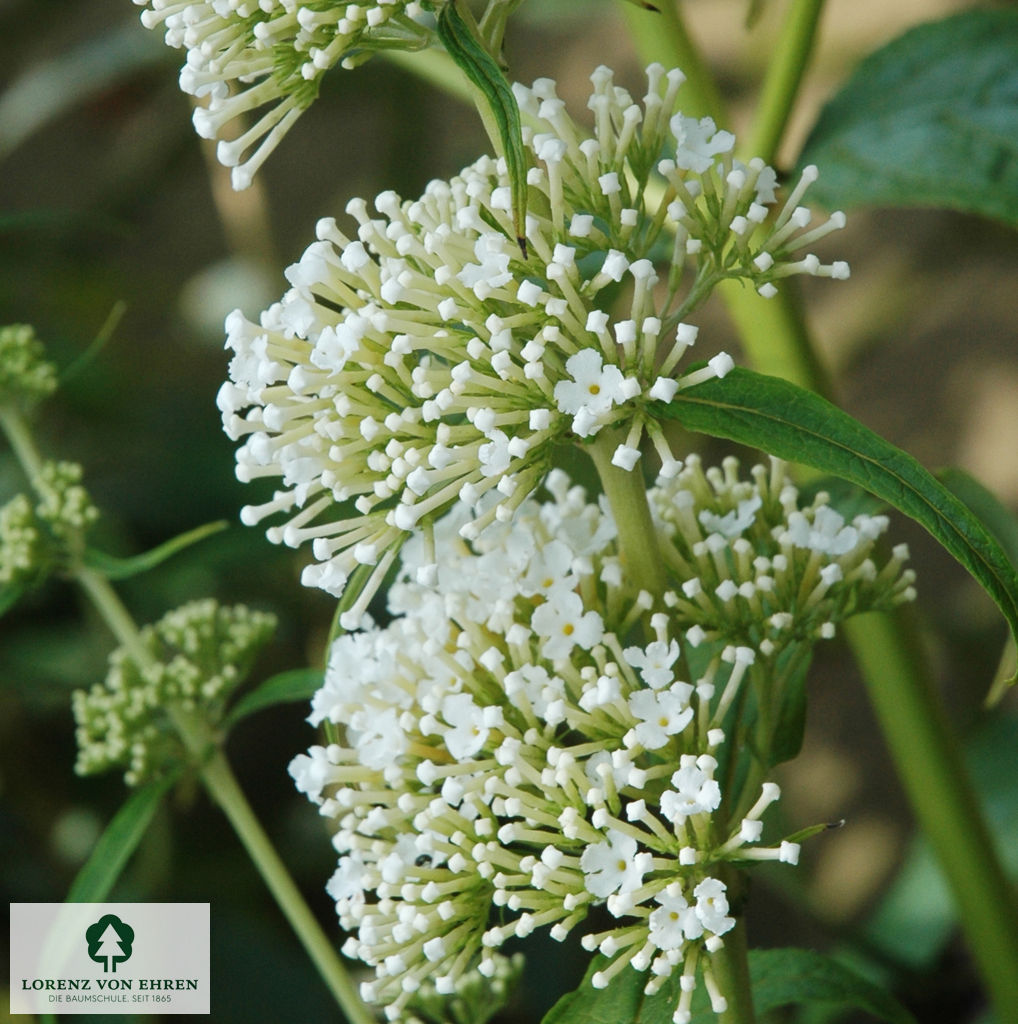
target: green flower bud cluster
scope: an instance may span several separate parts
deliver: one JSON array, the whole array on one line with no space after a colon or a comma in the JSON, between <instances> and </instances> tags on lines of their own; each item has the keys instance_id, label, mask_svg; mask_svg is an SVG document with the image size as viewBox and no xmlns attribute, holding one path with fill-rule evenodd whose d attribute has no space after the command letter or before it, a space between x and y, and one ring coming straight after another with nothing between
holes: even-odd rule
<instances>
[{"instance_id":1,"label":"green flower bud cluster","mask_svg":"<svg viewBox=\"0 0 1018 1024\"><path fill-rule=\"evenodd\" d=\"M275 616L239 605L225 608L210 598L189 603L166 614L160 621L141 630L137 648L120 647L112 653L106 681L73 693L73 710L77 724L78 758L75 771L83 775L124 767L126 783L133 786L157 776L188 758L184 744L179 736L175 716L197 716L211 728L221 719L228 699L247 676L257 654L275 629Z\"/></svg>"},{"instance_id":2,"label":"green flower bud cluster","mask_svg":"<svg viewBox=\"0 0 1018 1024\"><path fill-rule=\"evenodd\" d=\"M505 1006L516 989L524 968L524 957L521 952L508 957L497 954L493 955L494 967L492 977L486 977L477 971L468 972L458 980L453 995L439 993L433 981L426 981L416 994L409 1011L408 1024L486 1024Z\"/></svg>"},{"instance_id":3,"label":"green flower bud cluster","mask_svg":"<svg viewBox=\"0 0 1018 1024\"><path fill-rule=\"evenodd\" d=\"M36 509L36 515L56 539L75 548L81 544L83 533L99 518L99 513L86 489L81 484L83 473L80 464L64 461L47 461L42 466L35 486L40 496Z\"/></svg>"},{"instance_id":4,"label":"green flower bud cluster","mask_svg":"<svg viewBox=\"0 0 1018 1024\"><path fill-rule=\"evenodd\" d=\"M57 378L54 366L43 358L44 350L42 343L38 340L32 327L28 325L8 325L0 328L0 405L15 403L31 404L48 396L57 388Z\"/></svg>"},{"instance_id":5,"label":"green flower bud cluster","mask_svg":"<svg viewBox=\"0 0 1018 1024\"><path fill-rule=\"evenodd\" d=\"M78 463L46 461L42 464L34 481L38 499L34 507L30 497L23 493L15 496L0 511L0 584L24 588L41 579L54 568L69 563L80 557L84 544L84 534L100 514L81 482L83 469Z\"/></svg>"},{"instance_id":6,"label":"green flower bud cluster","mask_svg":"<svg viewBox=\"0 0 1018 1024\"><path fill-rule=\"evenodd\" d=\"M18 494L0 509L0 586L18 588L29 585L37 575L45 558L43 537L37 525L30 500L25 494Z\"/></svg>"}]
</instances>

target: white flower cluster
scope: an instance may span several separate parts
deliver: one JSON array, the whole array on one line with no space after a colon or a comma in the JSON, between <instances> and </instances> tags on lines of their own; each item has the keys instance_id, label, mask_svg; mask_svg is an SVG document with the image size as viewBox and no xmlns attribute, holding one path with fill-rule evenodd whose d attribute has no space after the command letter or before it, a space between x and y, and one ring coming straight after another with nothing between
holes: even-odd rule
<instances>
[{"instance_id":1,"label":"white flower cluster","mask_svg":"<svg viewBox=\"0 0 1018 1024\"><path fill-rule=\"evenodd\" d=\"M208 598L189 603L166 614L160 621L141 630L140 643L147 656L144 662L124 646L112 652L106 681L73 693L72 706L77 725L78 758L75 771L83 776L123 766L127 785L136 785L188 760L171 716L199 712L205 728L213 729L223 713L228 698L245 679L257 654L275 629L275 616L240 606L225 607Z\"/></svg>"},{"instance_id":2,"label":"white flower cluster","mask_svg":"<svg viewBox=\"0 0 1018 1024\"><path fill-rule=\"evenodd\" d=\"M390 590L391 625L339 637L332 650L324 685L313 699L310 723L325 726L329 742L295 758L289 768L298 788L335 821L339 865L328 886L343 927L352 933L344 951L376 969L364 997L383 1004L390 1020L413 1019L414 994L426 980L451 994L474 967L487 974L502 943L545 926L559 941L603 904L608 923L585 933L582 945L609 958L592 983L604 987L628 965L647 974L648 994L680 970L683 988L673 1020L687 1023L697 974L703 977L717 1013L725 1007L712 976L710 956L735 924L722 877L729 862L797 861L796 843L763 844L761 815L780 793L771 782L734 789L736 751L726 746L727 719L745 686L765 700L781 673L781 653L829 632L827 625L855 611L891 604L910 595L899 551L880 571L872 561L873 544L887 521L862 515L848 524L821 499L801 511L778 463L740 482L733 462L704 474L694 456L680 474L651 493L657 532L672 583L661 605L624 581L611 518L555 470L546 483L554 501L524 503L511 525L495 525L470 547L457 534L467 514L462 509L437 524L444 554L433 586L419 584L416 573L430 557L419 538L404 547L404 575ZM751 621L738 615L740 601L754 609Z\"/></svg>"},{"instance_id":3,"label":"white flower cluster","mask_svg":"<svg viewBox=\"0 0 1018 1024\"><path fill-rule=\"evenodd\" d=\"M667 477L680 468L652 411L656 403L733 366L723 352L701 369L678 378L675 370L698 330L683 319L725 277L744 277L766 293L783 274L806 273L844 276L844 266L792 254L842 221L798 234L809 214L798 205L808 175L768 223L776 176L758 160L744 166L731 159L732 136L673 112L682 74L651 66L647 93L639 105L601 67L592 75L595 134L589 139L567 113L548 79L515 91L528 124L523 137L531 160L525 258L516 242L509 182L503 161L484 157L450 181L432 181L418 201L404 201L391 192L347 206L359 226L353 239L330 219L318 223L318 240L286 274L293 288L253 324L236 311L227 321L231 376L218 396L226 433L243 442L236 459L240 480L281 476L283 485L267 503L243 510L249 524L281 512L290 518L268 536L294 546L312 540L315 560L303 580L339 596L357 566L375 566L371 579L343 624L353 627L404 540L460 501L476 508L485 494L497 495L461 527L471 537L495 520L506 521L547 472L552 446L563 441L589 441L610 426L618 433L609 453L617 466L634 469L644 436L654 445Z\"/></svg>"},{"instance_id":4,"label":"white flower cluster","mask_svg":"<svg viewBox=\"0 0 1018 1024\"><path fill-rule=\"evenodd\" d=\"M379 48L419 49L428 43L431 33L417 20L423 13L420 4L409 0L163 0L133 0L146 8L140 19L147 28L164 27L166 44L188 51L179 79L182 91L208 102L194 111L194 125L201 138L220 139L217 152L220 162L231 168L234 189L246 188L254 174L306 107L317 97L322 74L336 65L353 66ZM235 121L253 112L260 112L254 123L235 139L223 130Z\"/></svg>"}]
</instances>

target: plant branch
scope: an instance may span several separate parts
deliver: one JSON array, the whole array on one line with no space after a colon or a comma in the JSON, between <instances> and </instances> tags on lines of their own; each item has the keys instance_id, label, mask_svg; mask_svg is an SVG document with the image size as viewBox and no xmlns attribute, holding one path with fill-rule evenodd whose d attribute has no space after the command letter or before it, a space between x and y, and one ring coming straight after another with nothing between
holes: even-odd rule
<instances>
[{"instance_id":1,"label":"plant branch","mask_svg":"<svg viewBox=\"0 0 1018 1024\"><path fill-rule=\"evenodd\" d=\"M768 163L772 163L783 135L814 45L816 35L825 0L793 0L776 46L771 53L752 127L740 149L744 159L759 157Z\"/></svg>"},{"instance_id":2,"label":"plant branch","mask_svg":"<svg viewBox=\"0 0 1018 1024\"><path fill-rule=\"evenodd\" d=\"M913 630L902 617L873 614L848 621L846 630L889 748L918 819L947 875L959 912L961 924L1001 1020L1018 1020L1018 911L954 739L933 694L928 671L918 654ZM728 282L719 289L740 330L748 358L760 371L778 375L828 396L832 388L818 361L799 307L784 289L770 301ZM795 4L778 47L784 69L773 73L773 98L761 106L760 121L750 137L767 154L776 150L806 62L820 5L803 1ZM694 80L689 80L689 91L703 88ZM699 102L708 103L710 94L703 92ZM660 56L645 50L644 58Z\"/></svg>"},{"instance_id":3,"label":"plant branch","mask_svg":"<svg viewBox=\"0 0 1018 1024\"><path fill-rule=\"evenodd\" d=\"M592 458L617 526L620 551L627 578L656 597L660 596L665 588L665 577L655 529L651 516L642 474L638 468L628 471L612 464L611 460L616 447L624 438L624 432L605 428L586 450Z\"/></svg>"}]
</instances>

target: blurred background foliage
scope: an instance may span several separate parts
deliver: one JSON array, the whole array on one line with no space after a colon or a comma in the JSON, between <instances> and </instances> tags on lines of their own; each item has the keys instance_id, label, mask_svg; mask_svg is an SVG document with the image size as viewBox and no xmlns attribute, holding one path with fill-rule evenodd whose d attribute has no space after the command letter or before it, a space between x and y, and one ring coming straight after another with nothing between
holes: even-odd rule
<instances>
[{"instance_id":1,"label":"blurred background foliage","mask_svg":"<svg viewBox=\"0 0 1018 1024\"><path fill-rule=\"evenodd\" d=\"M341 214L348 198L391 189L414 196L431 177L451 175L487 147L475 115L403 68L377 59L356 72L327 75L321 95L268 162L254 188L238 195L190 126L189 100L176 88L180 54L143 29L129 0L0 0L0 323L33 322L66 378L43 410L38 432L47 455L80 461L104 518L92 540L116 555L136 553L205 522L226 518L232 527L120 590L141 623L193 597L209 595L274 611L281 625L255 676L320 662L333 602L298 585L301 557L237 524L238 508L259 497L234 479L232 446L221 433L214 397L225 374L222 317L237 305L252 317L285 289L281 271L311 242L318 217ZM806 281L810 319L845 408L931 467L959 464L1018 509L1018 340L1013 297L1018 286L1018 245L1009 229L946 211L884 211L855 215L829 248L853 263L853 279L844 285ZM761 873L749 914L751 944L843 948L870 971L876 962L922 1023L951 1024L980 1020L984 1005L932 860L913 836L908 811L844 647L835 642L818 652L806 746L782 778L788 827L845 817L847 825L808 845L801 870ZM69 693L101 678L112 639L77 594L56 579L28 597L0 622L0 878L10 901L59 901L125 793L120 778L77 779ZM114 894L115 898L212 902L216 1021L336 1020L337 1013L221 816L198 790L183 790L163 809ZM894 532L912 546L927 641L951 715L970 742L972 761L1006 852L1018 852L1015 704L1011 698L990 717L979 706L1001 656L1004 631L991 606L933 542L900 521ZM285 765L314 738L297 705L258 714L238 727L227 749L248 794L326 928L335 920L323 888L335 860L319 818L292 789ZM582 112L590 70L604 62L639 89L639 67L614 0L529 0L509 30L507 54L515 78L554 77L574 111ZM830 0L819 50L779 162L789 167L821 105L861 57L911 25L978 4L952 0ZM769 0L754 27L746 27L746 0L685 0L688 22L722 85L736 128L745 125L785 0ZM524 990L504 1021L533 1022L583 971L578 952L546 942L533 948ZM118 302L127 308L108 346L93 361L77 362ZM736 346L722 312L710 307L700 336L710 349ZM10 454L0 450L0 499L23 487Z\"/></svg>"}]
</instances>

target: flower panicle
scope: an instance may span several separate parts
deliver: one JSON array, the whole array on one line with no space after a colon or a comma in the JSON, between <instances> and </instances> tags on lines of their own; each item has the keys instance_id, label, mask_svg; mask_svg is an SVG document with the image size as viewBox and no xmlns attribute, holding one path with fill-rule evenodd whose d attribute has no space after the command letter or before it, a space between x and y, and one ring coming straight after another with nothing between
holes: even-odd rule
<instances>
[{"instance_id":1,"label":"flower panicle","mask_svg":"<svg viewBox=\"0 0 1018 1024\"><path fill-rule=\"evenodd\" d=\"M650 492L659 542L667 552L670 589L659 601L624 580L612 516L556 470L547 479L548 502L524 501L512 523L497 523L467 545L460 533L472 510L460 506L436 523L432 543L444 553L427 576L433 555L422 535L406 541L400 575L388 594L392 623L338 638L308 721L325 728L327 741L296 757L289 768L296 784L334 823L339 862L328 887L348 938L344 951L375 969L364 997L383 1006L390 1021L410 1018L416 993L430 978L438 994L452 994L471 971L492 975L503 943L546 927L558 941L579 929L584 947L608 958L592 982L603 987L627 967L644 973L651 994L677 971L684 980L673 1020L688 1021L695 980L701 977L717 1010L722 1004L710 961L736 923L724 879L729 868L769 860L796 864L798 841L765 839L765 815L781 793L771 781L745 792L723 789L727 713L747 686L765 693L787 651L827 635L806 601L827 563L860 566L885 524L860 517L838 525L821 499L802 509L780 463L757 467L743 480L734 461L706 471L692 458L681 472ZM695 545L745 600L755 599L786 626L763 638L754 621L735 616L723 630L714 619L713 599L698 603L681 591L686 573L676 558L697 559ZM882 569L828 580L821 615L838 620L899 590L900 552ZM784 556L782 584L769 588L759 578ZM589 931L588 914L597 905L607 910L608 923Z\"/></svg>"},{"instance_id":2,"label":"flower panicle","mask_svg":"<svg viewBox=\"0 0 1018 1024\"><path fill-rule=\"evenodd\" d=\"M682 468L652 410L687 386L728 373L734 361L720 352L699 369L682 375L678 364L697 337L697 328L683 319L720 279L746 272L761 288L782 271L792 240L773 245L774 263L761 271L726 222L755 203L762 208L774 200L774 178L759 168L746 170L720 221L715 197L732 176L728 133L686 128L673 107L682 76L654 65L648 71L648 94L637 104L604 67L593 73L594 135L590 138L568 114L549 79L515 91L528 123L523 137L530 159L526 260L516 245L510 185L504 161L485 156L448 181L432 181L416 201L385 191L371 205L357 198L346 207L357 228L350 233L329 217L319 222L316 241L286 273L292 288L254 324L237 311L227 321L231 376L218 396L226 433L240 443L236 470L240 479L283 478L271 499L242 512L250 525L280 515L286 522L268 529L270 539L296 547L310 542L315 561L305 569L304 582L340 596L359 566L372 566L366 585L343 617L345 628L355 628L406 539L433 531L435 521L459 502L474 512L459 528L467 540L512 517L544 476L560 443L586 444L609 427L621 436L611 461L635 471L645 447L652 446L667 478ZM699 266L690 284L659 268L681 235L685 261ZM679 178L688 204L676 199ZM673 168L662 177L661 159Z\"/></svg>"},{"instance_id":3,"label":"flower panicle","mask_svg":"<svg viewBox=\"0 0 1018 1024\"><path fill-rule=\"evenodd\" d=\"M167 46L188 51L180 75L181 90L205 102L194 111L194 124L199 137L218 140L218 160L232 170L233 187L240 190L250 185L254 175L303 112L318 95L322 74L336 66L353 67L381 48L421 49L432 35L423 18L424 6L412 0L197 0L133 0L145 9L140 18L148 29L162 28ZM242 131L234 127L250 115L254 123Z\"/></svg>"},{"instance_id":4,"label":"flower panicle","mask_svg":"<svg viewBox=\"0 0 1018 1024\"><path fill-rule=\"evenodd\" d=\"M45 350L33 327L23 324L0 326L0 406L9 405L20 408L33 405L56 391L58 380L55 366L45 358Z\"/></svg>"}]
</instances>

